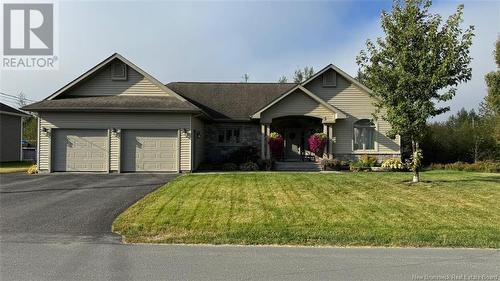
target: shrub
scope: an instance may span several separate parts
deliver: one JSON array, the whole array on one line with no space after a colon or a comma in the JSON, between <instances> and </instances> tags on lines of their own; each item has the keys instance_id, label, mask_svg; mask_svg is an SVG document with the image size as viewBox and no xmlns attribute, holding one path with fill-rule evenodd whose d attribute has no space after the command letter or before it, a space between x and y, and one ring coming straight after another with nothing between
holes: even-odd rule
<instances>
[{"instance_id":1,"label":"shrub","mask_svg":"<svg viewBox=\"0 0 500 281\"><path fill-rule=\"evenodd\" d=\"M252 162L247 162L245 163L240 165L240 170L245 171L257 171L259 170L259 166L256 163Z\"/></svg>"},{"instance_id":2,"label":"shrub","mask_svg":"<svg viewBox=\"0 0 500 281\"><path fill-rule=\"evenodd\" d=\"M259 158L259 152L256 147L252 146L242 146L231 152L228 157L226 161L230 163L234 163L238 165L241 164L248 162L256 162Z\"/></svg>"},{"instance_id":3,"label":"shrub","mask_svg":"<svg viewBox=\"0 0 500 281\"><path fill-rule=\"evenodd\" d=\"M481 172L500 173L500 162L492 161L479 161L475 163L458 162L447 164L432 164L428 167L435 170L438 169L451 170L468 171L477 172Z\"/></svg>"},{"instance_id":4,"label":"shrub","mask_svg":"<svg viewBox=\"0 0 500 281\"><path fill-rule=\"evenodd\" d=\"M395 171L401 171L406 169L405 164L403 164L401 160L398 158L390 158L388 159L387 159L383 162L381 167Z\"/></svg>"},{"instance_id":5,"label":"shrub","mask_svg":"<svg viewBox=\"0 0 500 281\"><path fill-rule=\"evenodd\" d=\"M257 164L260 170L269 171L273 170L274 168L274 164L275 164L274 160L270 159L258 159L257 162Z\"/></svg>"},{"instance_id":6,"label":"shrub","mask_svg":"<svg viewBox=\"0 0 500 281\"><path fill-rule=\"evenodd\" d=\"M349 160L341 160L341 170L349 170L350 168L351 161Z\"/></svg>"},{"instance_id":7,"label":"shrub","mask_svg":"<svg viewBox=\"0 0 500 281\"><path fill-rule=\"evenodd\" d=\"M378 162L377 158L366 154L362 156L361 155L359 162L361 162L362 166L367 167L372 167L377 166Z\"/></svg>"},{"instance_id":8,"label":"shrub","mask_svg":"<svg viewBox=\"0 0 500 281\"><path fill-rule=\"evenodd\" d=\"M332 170L339 171L342 169L342 161L335 159L332 160L328 159L323 159L321 162L322 168L323 166L323 170L326 170L327 168Z\"/></svg>"},{"instance_id":9,"label":"shrub","mask_svg":"<svg viewBox=\"0 0 500 281\"><path fill-rule=\"evenodd\" d=\"M36 174L38 173L37 166L35 163L34 165L30 166L28 170L27 171L28 174Z\"/></svg>"},{"instance_id":10,"label":"shrub","mask_svg":"<svg viewBox=\"0 0 500 281\"><path fill-rule=\"evenodd\" d=\"M354 161L356 162L351 162L349 168L350 166L350 170L354 172L365 171L371 171L370 166L364 165L366 164L361 161Z\"/></svg>"},{"instance_id":11,"label":"shrub","mask_svg":"<svg viewBox=\"0 0 500 281\"><path fill-rule=\"evenodd\" d=\"M321 153L324 149L326 145L327 141L327 135L323 133L316 133L314 134L313 134L308 138L309 150L316 154Z\"/></svg>"},{"instance_id":12,"label":"shrub","mask_svg":"<svg viewBox=\"0 0 500 281\"><path fill-rule=\"evenodd\" d=\"M236 164L232 163L224 163L221 168L222 168L223 171L234 171L238 170L238 168Z\"/></svg>"}]
</instances>

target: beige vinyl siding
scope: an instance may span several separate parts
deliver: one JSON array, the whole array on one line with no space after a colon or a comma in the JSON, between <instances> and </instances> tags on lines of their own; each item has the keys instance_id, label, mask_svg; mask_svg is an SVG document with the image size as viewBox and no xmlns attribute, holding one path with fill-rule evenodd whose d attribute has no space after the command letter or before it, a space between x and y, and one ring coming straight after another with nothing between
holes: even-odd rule
<instances>
[{"instance_id":1,"label":"beige vinyl siding","mask_svg":"<svg viewBox=\"0 0 500 281\"><path fill-rule=\"evenodd\" d=\"M180 167L181 171L191 171L191 131L189 130L185 133L181 132L180 137Z\"/></svg>"},{"instance_id":2,"label":"beige vinyl siding","mask_svg":"<svg viewBox=\"0 0 500 281\"><path fill-rule=\"evenodd\" d=\"M193 145L193 170L197 169L200 163L204 162L204 124L199 118L193 117L192 118L191 124L193 132L192 139L194 144ZM197 135L201 136L198 139Z\"/></svg>"},{"instance_id":3,"label":"beige vinyl siding","mask_svg":"<svg viewBox=\"0 0 500 281\"><path fill-rule=\"evenodd\" d=\"M298 89L281 100L268 109L261 113L261 123L271 123L273 118L285 116L291 116L295 115L302 116L309 116L321 118L334 119L335 114L327 108L311 98L301 91Z\"/></svg>"},{"instance_id":4,"label":"beige vinyl siding","mask_svg":"<svg viewBox=\"0 0 500 281\"><path fill-rule=\"evenodd\" d=\"M347 118L342 120L337 120L333 127L333 132L336 142L333 147L334 154L360 153L389 154L400 154L399 137L394 140L387 137L386 133L390 130L390 126L388 122L381 119L375 121L377 131L375 149L374 151L353 151L353 123L360 119L372 119L376 108L373 104L373 99L365 92L350 82L340 75L337 75L337 87L323 87L323 78L320 74L320 76L305 86L309 90L335 107L347 114Z\"/></svg>"},{"instance_id":5,"label":"beige vinyl siding","mask_svg":"<svg viewBox=\"0 0 500 281\"><path fill-rule=\"evenodd\" d=\"M110 135L110 171L120 171L120 167L121 141L119 134L110 132L109 137Z\"/></svg>"},{"instance_id":6,"label":"beige vinyl siding","mask_svg":"<svg viewBox=\"0 0 500 281\"><path fill-rule=\"evenodd\" d=\"M173 129L178 130L184 128L190 131L190 114L144 113L52 113L40 112L40 143L39 147L40 151L39 169L42 171L50 171L50 161L51 157L50 153L51 141L50 133L46 134L41 132L42 128L50 129L55 128L78 129L109 129L113 128L120 129ZM119 171L119 166L120 140L115 138L120 138L120 133L115 136L110 133L110 167L111 171ZM181 139L181 170L187 171L191 170L190 138L189 135L184 135Z\"/></svg>"},{"instance_id":7,"label":"beige vinyl siding","mask_svg":"<svg viewBox=\"0 0 500 281\"><path fill-rule=\"evenodd\" d=\"M83 81L73 88L67 91L64 95L68 97L73 96L98 96L121 95L169 95L167 93L151 81L132 68L127 66L127 70L128 76L127 80L111 80L111 63L109 65L98 71Z\"/></svg>"}]
</instances>

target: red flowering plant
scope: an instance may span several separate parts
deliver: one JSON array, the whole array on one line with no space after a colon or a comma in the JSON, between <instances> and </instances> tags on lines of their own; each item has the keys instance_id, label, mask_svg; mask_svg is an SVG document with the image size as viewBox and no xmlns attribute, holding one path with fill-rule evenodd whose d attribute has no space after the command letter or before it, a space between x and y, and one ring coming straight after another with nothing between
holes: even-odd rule
<instances>
[{"instance_id":1,"label":"red flowering plant","mask_svg":"<svg viewBox=\"0 0 500 281\"><path fill-rule=\"evenodd\" d=\"M274 157L281 156L281 155L283 151L283 145L284 141L283 136L276 132L271 132L268 138L268 142L271 153Z\"/></svg>"},{"instance_id":2,"label":"red flowering plant","mask_svg":"<svg viewBox=\"0 0 500 281\"><path fill-rule=\"evenodd\" d=\"M327 141L327 135L323 133L317 133L313 134L308 138L309 150L317 155L322 153L326 145Z\"/></svg>"}]
</instances>

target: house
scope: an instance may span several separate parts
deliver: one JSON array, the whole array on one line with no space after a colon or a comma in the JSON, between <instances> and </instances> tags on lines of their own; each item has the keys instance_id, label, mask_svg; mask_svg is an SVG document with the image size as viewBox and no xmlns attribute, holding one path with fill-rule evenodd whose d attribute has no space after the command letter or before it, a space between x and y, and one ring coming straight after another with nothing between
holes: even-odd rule
<instances>
[{"instance_id":1,"label":"house","mask_svg":"<svg viewBox=\"0 0 500 281\"><path fill-rule=\"evenodd\" d=\"M23 127L22 119L26 117L29 117L30 115L2 103L0 103L0 162L22 161L22 148L21 144Z\"/></svg>"},{"instance_id":2,"label":"house","mask_svg":"<svg viewBox=\"0 0 500 281\"><path fill-rule=\"evenodd\" d=\"M142 172L163 171L186 172L196 170L200 163L223 161L232 152L242 147L254 146L263 160L271 157L266 139L271 132L277 131L283 134L285 140L283 161L300 161L311 158L307 148L307 137L313 132L325 132L328 136L328 144L324 153L316 158L356 158L367 153L381 159L400 155L400 140L387 138L385 134L391 126L383 120L372 120L372 114L375 110L369 89L335 66L329 65L301 84L273 83L224 83L176 82L165 85L119 54L114 54L42 101L27 106L22 109L38 113L39 119L39 143L38 166L41 172L70 171L115 172Z\"/></svg>"}]
</instances>

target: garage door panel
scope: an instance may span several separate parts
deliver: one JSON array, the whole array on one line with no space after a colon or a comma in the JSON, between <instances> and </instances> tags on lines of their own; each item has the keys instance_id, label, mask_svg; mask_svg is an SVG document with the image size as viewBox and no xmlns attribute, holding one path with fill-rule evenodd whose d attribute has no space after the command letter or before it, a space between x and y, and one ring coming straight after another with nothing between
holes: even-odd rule
<instances>
[{"instance_id":1,"label":"garage door panel","mask_svg":"<svg viewBox=\"0 0 500 281\"><path fill-rule=\"evenodd\" d=\"M176 130L122 130L122 171L177 171L177 148L178 138Z\"/></svg>"},{"instance_id":2,"label":"garage door panel","mask_svg":"<svg viewBox=\"0 0 500 281\"><path fill-rule=\"evenodd\" d=\"M107 130L89 130L67 129L54 129L53 150L53 171L98 172L108 171L108 139Z\"/></svg>"}]
</instances>

